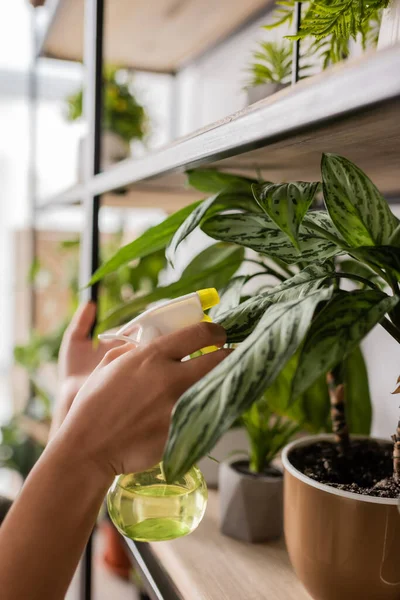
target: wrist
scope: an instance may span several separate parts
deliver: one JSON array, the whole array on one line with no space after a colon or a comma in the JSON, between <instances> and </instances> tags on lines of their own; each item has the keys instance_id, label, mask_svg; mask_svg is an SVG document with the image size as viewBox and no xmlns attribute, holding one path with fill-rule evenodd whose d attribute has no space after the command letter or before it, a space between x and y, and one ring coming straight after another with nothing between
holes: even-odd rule
<instances>
[{"instance_id":1,"label":"wrist","mask_svg":"<svg viewBox=\"0 0 400 600\"><path fill-rule=\"evenodd\" d=\"M105 493L111 485L115 475L107 464L103 464L90 454L82 443L71 435L68 427L60 430L47 449L51 460L55 462L62 473L67 473L69 472L79 474L81 481L86 482L93 488L93 492L100 491Z\"/></svg>"}]
</instances>

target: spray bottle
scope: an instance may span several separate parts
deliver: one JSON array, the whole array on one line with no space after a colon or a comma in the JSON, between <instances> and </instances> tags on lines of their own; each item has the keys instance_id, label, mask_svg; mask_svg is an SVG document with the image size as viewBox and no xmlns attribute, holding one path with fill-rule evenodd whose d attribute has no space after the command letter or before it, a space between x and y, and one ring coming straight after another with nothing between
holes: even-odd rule
<instances>
[{"instance_id":1,"label":"spray bottle","mask_svg":"<svg viewBox=\"0 0 400 600\"><path fill-rule=\"evenodd\" d=\"M141 473L123 474L116 477L107 495L108 510L113 523L122 534L137 541L164 541L184 536L195 530L203 518L207 502L207 487L201 471L194 465L181 479L167 485L161 462L154 467ZM156 338L173 332L179 329L210 319L203 312L219 303L219 295L213 287L183 296L148 310L126 324L114 334L103 334L98 337L105 339L116 339L143 346ZM210 352L218 348L211 347L202 349L202 353Z\"/></svg>"}]
</instances>

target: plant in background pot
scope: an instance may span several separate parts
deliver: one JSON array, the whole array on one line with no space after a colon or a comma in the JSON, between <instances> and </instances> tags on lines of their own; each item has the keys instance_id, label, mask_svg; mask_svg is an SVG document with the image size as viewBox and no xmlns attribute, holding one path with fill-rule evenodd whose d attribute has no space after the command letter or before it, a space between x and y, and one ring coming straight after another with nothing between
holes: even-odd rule
<instances>
[{"instance_id":1,"label":"plant in background pot","mask_svg":"<svg viewBox=\"0 0 400 600\"><path fill-rule=\"evenodd\" d=\"M137 100L132 90L133 84L133 76L127 71L117 67L109 66L105 68L103 79L103 131L101 164L102 170L115 163L129 156L130 152L130 143L134 140L143 141L148 133L149 127L149 120L145 109ZM67 119L73 121L81 119L83 112L83 89L67 98ZM80 182L83 176L81 170L83 146L84 141L82 141L79 149L78 178Z\"/></svg>"},{"instance_id":2,"label":"plant in background pot","mask_svg":"<svg viewBox=\"0 0 400 600\"><path fill-rule=\"evenodd\" d=\"M310 44L309 53L320 58L324 69L330 65L344 60L349 56L351 40L360 41L363 50L377 45L383 10L388 7L390 0L373 0L366 2L362 0L357 1L349 0L312 0L302 2L302 19L299 34L286 36L290 40L307 40ZM285 24L292 25L295 7L299 0L277 2L278 6L275 13L275 21L271 24L264 27L268 30Z\"/></svg>"},{"instance_id":3,"label":"plant in background pot","mask_svg":"<svg viewBox=\"0 0 400 600\"><path fill-rule=\"evenodd\" d=\"M257 401L241 417L250 442L250 457L246 460L230 459L221 463L219 473L220 506L221 532L237 539L249 542L261 542L280 537L283 526L283 474L279 467L271 464L281 450L298 430L299 426L274 414L269 406L267 397L263 397Z\"/></svg>"},{"instance_id":4,"label":"plant in background pot","mask_svg":"<svg viewBox=\"0 0 400 600\"><path fill-rule=\"evenodd\" d=\"M249 105L271 95L290 84L292 69L292 44L284 41L279 43L275 42L263 41L258 43L258 48L253 54L253 59L248 69L250 76L246 88Z\"/></svg>"}]
</instances>

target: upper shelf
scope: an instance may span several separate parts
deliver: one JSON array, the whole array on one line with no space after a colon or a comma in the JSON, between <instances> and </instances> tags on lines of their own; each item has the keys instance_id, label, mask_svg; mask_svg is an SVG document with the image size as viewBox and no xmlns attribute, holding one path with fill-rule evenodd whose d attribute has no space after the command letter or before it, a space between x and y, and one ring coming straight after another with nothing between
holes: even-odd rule
<instances>
[{"instance_id":1,"label":"upper shelf","mask_svg":"<svg viewBox=\"0 0 400 600\"><path fill-rule=\"evenodd\" d=\"M301 180L318 180L320 176L320 161L322 152L332 152L344 155L363 169L387 196L400 197L400 46L396 46L338 66L317 76L303 81L191 135L140 159L127 159L91 179L87 187L92 194L104 194L116 204L134 206L161 207L171 211L196 198L185 186L184 169L207 165L250 175L261 174L264 179L274 181ZM75 188L72 195L77 201L82 188ZM126 191L126 195L107 195L117 190ZM71 190L67 197L71 203Z\"/></svg>"},{"instance_id":2,"label":"upper shelf","mask_svg":"<svg viewBox=\"0 0 400 600\"><path fill-rule=\"evenodd\" d=\"M225 38L273 4L272 0L187 0L158 0L154 2L146 0L110 0L105 2L104 55L106 62L144 70L170 73L176 71L185 64ZM49 0L49 7L51 18L41 41L39 51L39 55L68 60L83 61L84 0Z\"/></svg>"}]
</instances>

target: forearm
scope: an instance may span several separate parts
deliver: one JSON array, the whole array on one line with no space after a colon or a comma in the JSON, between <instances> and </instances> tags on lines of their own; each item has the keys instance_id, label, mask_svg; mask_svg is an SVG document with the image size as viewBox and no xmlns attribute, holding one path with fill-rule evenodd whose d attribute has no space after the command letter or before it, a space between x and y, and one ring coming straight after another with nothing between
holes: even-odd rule
<instances>
[{"instance_id":1,"label":"forearm","mask_svg":"<svg viewBox=\"0 0 400 600\"><path fill-rule=\"evenodd\" d=\"M64 598L67 589L94 524L106 492L112 478L81 456L78 448L70 448L67 439L60 433L48 447L27 480L12 509L0 529L0 585L2 600L16 600L22 598L33 600L56 600Z\"/></svg>"}]
</instances>

